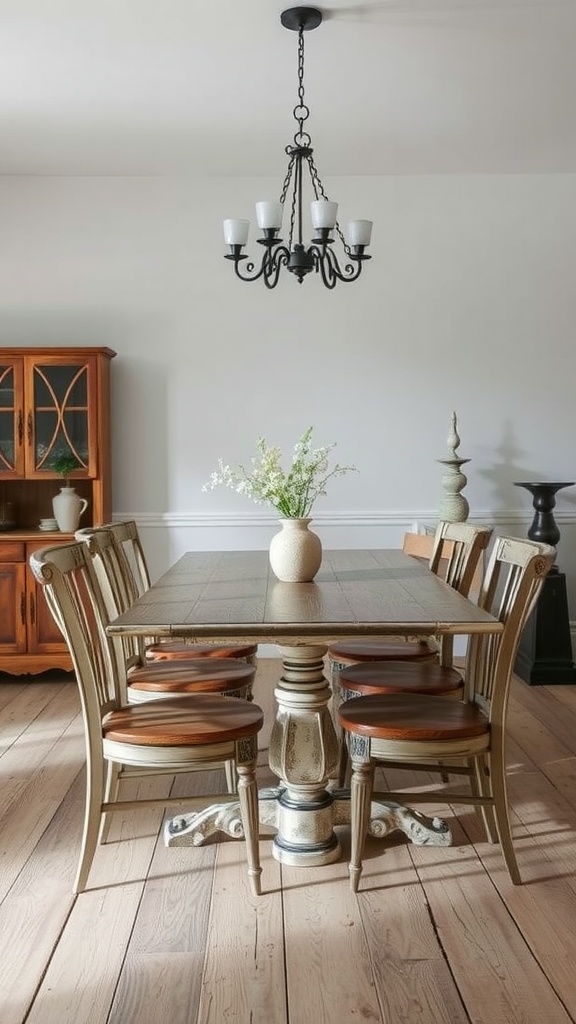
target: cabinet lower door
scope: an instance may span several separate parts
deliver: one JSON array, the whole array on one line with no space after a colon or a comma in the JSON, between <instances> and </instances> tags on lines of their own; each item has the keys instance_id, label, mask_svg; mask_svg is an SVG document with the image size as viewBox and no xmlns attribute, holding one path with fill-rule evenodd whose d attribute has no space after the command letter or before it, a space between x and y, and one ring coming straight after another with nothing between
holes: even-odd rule
<instances>
[{"instance_id":1,"label":"cabinet lower door","mask_svg":"<svg viewBox=\"0 0 576 1024\"><path fill-rule=\"evenodd\" d=\"M26 565L22 562L17 563L0 563L0 653L11 654L25 653L27 645L26 622Z\"/></svg>"}]
</instances>

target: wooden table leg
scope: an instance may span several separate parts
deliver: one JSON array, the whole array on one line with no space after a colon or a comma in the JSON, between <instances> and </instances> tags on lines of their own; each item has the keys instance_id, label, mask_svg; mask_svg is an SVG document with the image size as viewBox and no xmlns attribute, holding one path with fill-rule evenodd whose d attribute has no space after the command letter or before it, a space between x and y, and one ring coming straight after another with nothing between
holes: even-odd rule
<instances>
[{"instance_id":1,"label":"wooden table leg","mask_svg":"<svg viewBox=\"0 0 576 1024\"><path fill-rule=\"evenodd\" d=\"M282 675L275 693L277 713L270 740L269 761L271 769L280 779L280 794L277 799L277 833L273 842L273 856L282 863L313 866L331 863L339 859L341 846L333 829L333 798L325 786L335 772L338 764L338 742L328 707L331 696L330 687L324 675L324 656L328 647L324 645L300 645L278 647L283 664Z\"/></svg>"}]
</instances>

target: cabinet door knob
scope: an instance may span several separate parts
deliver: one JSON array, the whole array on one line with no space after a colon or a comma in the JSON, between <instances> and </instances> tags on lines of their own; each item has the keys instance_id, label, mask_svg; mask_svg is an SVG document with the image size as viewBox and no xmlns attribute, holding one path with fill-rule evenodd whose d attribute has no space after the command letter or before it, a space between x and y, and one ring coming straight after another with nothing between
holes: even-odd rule
<instances>
[{"instance_id":1,"label":"cabinet door knob","mask_svg":"<svg viewBox=\"0 0 576 1024\"><path fill-rule=\"evenodd\" d=\"M32 413L29 411L27 421L27 434L28 444L32 444L33 428L33 422Z\"/></svg>"},{"instance_id":2,"label":"cabinet door knob","mask_svg":"<svg viewBox=\"0 0 576 1024\"><path fill-rule=\"evenodd\" d=\"M22 410L20 410L18 416L17 432L18 436L18 443L21 447L23 440L23 415Z\"/></svg>"}]
</instances>

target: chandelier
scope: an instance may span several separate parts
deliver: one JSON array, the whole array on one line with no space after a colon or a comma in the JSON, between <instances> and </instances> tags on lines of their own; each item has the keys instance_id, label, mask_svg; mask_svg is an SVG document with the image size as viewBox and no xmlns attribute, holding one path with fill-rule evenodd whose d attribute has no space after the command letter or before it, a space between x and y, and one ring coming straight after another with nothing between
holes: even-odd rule
<instances>
[{"instance_id":1,"label":"chandelier","mask_svg":"<svg viewBox=\"0 0 576 1024\"><path fill-rule=\"evenodd\" d=\"M249 257L241 251L248 241L249 220L229 219L224 221L224 238L230 250L224 258L233 261L236 275L243 281L255 281L262 278L266 287L273 288L277 285L282 267L286 267L301 283L306 275L313 271L320 274L325 287L333 289L338 281L350 282L359 279L364 261L371 258L365 251L370 242L372 222L367 220L350 221L344 235L337 220L338 204L328 200L314 161L310 135L303 129L310 112L305 102L304 85L304 32L316 28L322 22L322 12L316 8L303 6L285 10L281 15L281 22L284 27L298 32L298 101L292 114L298 126L291 145L287 145L288 166L279 201L265 201L256 203L257 224L263 235L256 240L264 249L259 269L254 262L242 263ZM305 169L309 176L314 199L310 205L312 226L315 236L307 247L303 242L303 179ZM290 224L287 246L279 236L286 201L290 208ZM332 246L335 240L331 232L336 233L343 247L346 260L341 268Z\"/></svg>"}]
</instances>

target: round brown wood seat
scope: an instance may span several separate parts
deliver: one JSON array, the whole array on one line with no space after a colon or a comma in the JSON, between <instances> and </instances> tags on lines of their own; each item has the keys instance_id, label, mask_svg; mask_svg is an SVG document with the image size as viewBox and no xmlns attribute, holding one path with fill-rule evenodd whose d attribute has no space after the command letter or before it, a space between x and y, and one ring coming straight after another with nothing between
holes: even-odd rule
<instances>
[{"instance_id":1,"label":"round brown wood seat","mask_svg":"<svg viewBox=\"0 0 576 1024\"><path fill-rule=\"evenodd\" d=\"M425 641L398 641L382 639L383 640L349 641L343 641L331 645L328 653L330 661L351 663L390 660L398 661L433 662L437 657L437 653Z\"/></svg>"},{"instance_id":2,"label":"round brown wood seat","mask_svg":"<svg viewBox=\"0 0 576 1024\"><path fill-rule=\"evenodd\" d=\"M111 712L104 717L102 725L104 739L112 742L151 746L190 746L234 741L257 733L263 725L263 710L254 703L230 697L200 694L176 701L166 700L127 706Z\"/></svg>"},{"instance_id":3,"label":"round brown wood seat","mask_svg":"<svg viewBox=\"0 0 576 1024\"><path fill-rule=\"evenodd\" d=\"M479 736L489 733L489 719L476 705L458 701L444 701L430 696L389 694L381 696L371 695L350 699L341 705L338 712L341 725L346 731L372 738L392 741L399 740L437 741Z\"/></svg>"},{"instance_id":4,"label":"round brown wood seat","mask_svg":"<svg viewBox=\"0 0 576 1024\"><path fill-rule=\"evenodd\" d=\"M462 675L455 669L441 666L435 663L425 662L408 663L404 662L381 661L379 662L359 663L339 669L339 683L341 691L352 691L360 695L386 693L410 693L440 696L457 696L462 693L463 683Z\"/></svg>"},{"instance_id":5,"label":"round brown wood seat","mask_svg":"<svg viewBox=\"0 0 576 1024\"><path fill-rule=\"evenodd\" d=\"M185 643L185 641L171 640L170 641L150 643L146 648L146 658L152 661L204 658L223 659L246 659L255 657L257 653L257 644L218 645Z\"/></svg>"},{"instance_id":6,"label":"round brown wood seat","mask_svg":"<svg viewBox=\"0 0 576 1024\"><path fill-rule=\"evenodd\" d=\"M230 659L198 658L186 663L178 660L174 662L166 661L155 662L131 669L128 674L127 679L130 689L139 691L179 693L194 692L229 692L249 689L254 680L256 670L254 666L242 661Z\"/></svg>"}]
</instances>

